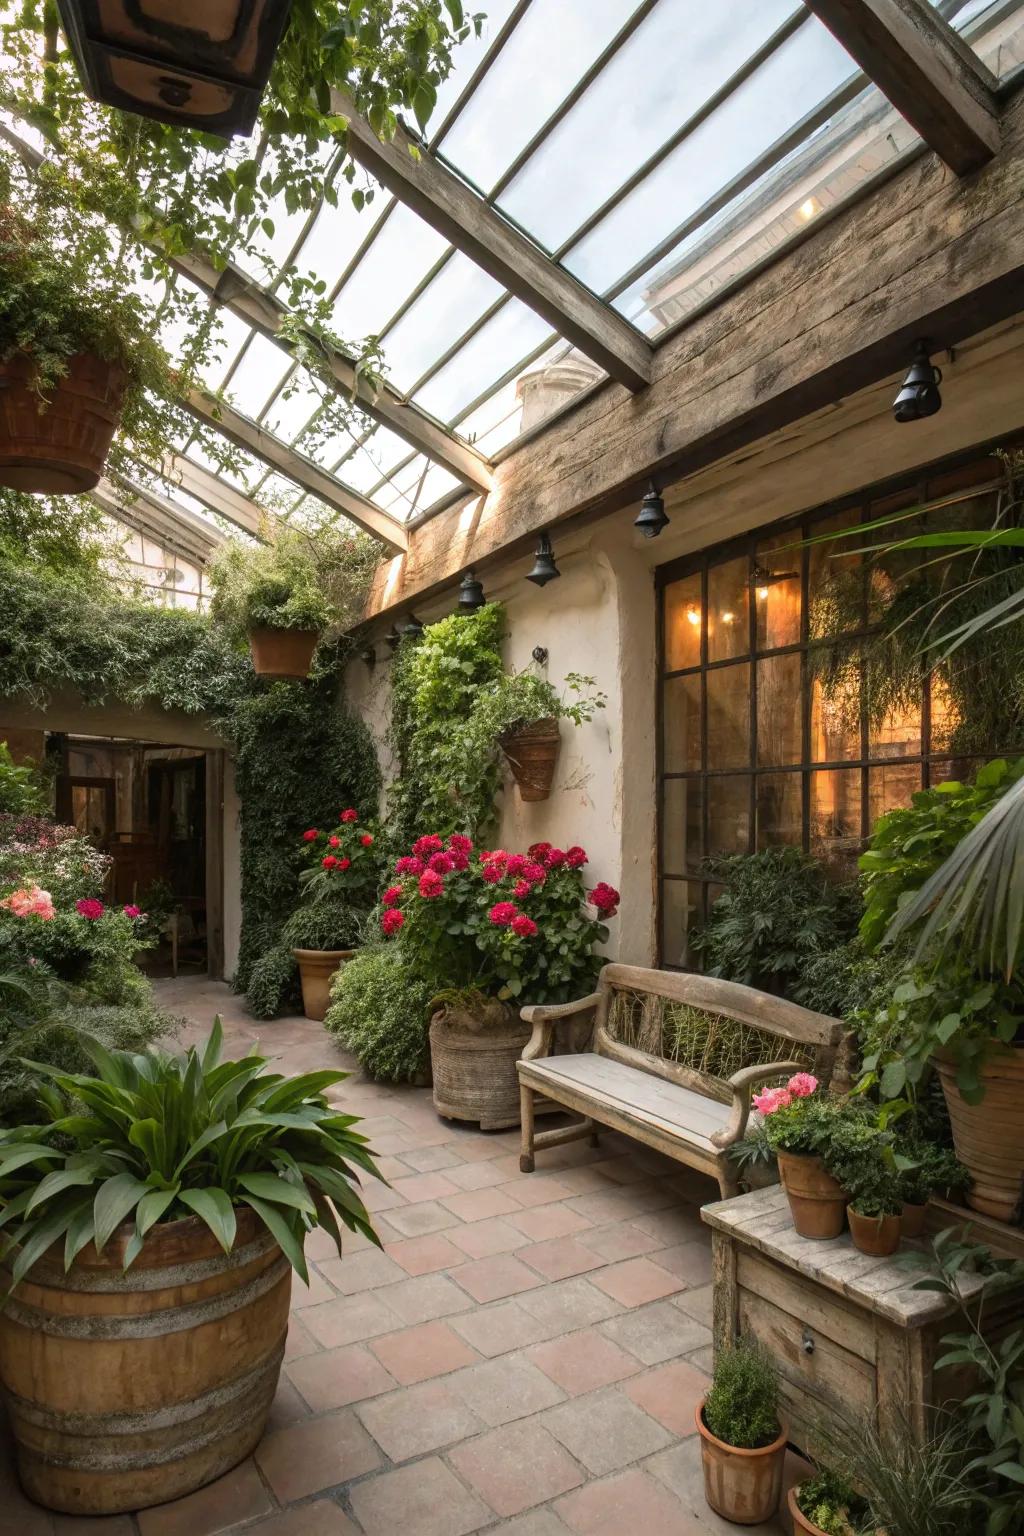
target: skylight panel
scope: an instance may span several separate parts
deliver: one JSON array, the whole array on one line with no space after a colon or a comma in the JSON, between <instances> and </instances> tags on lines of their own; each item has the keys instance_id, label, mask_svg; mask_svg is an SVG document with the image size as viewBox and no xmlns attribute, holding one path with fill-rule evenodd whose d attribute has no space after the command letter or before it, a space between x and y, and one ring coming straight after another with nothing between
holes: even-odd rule
<instances>
[{"instance_id":1,"label":"skylight panel","mask_svg":"<svg viewBox=\"0 0 1024 1536\"><path fill-rule=\"evenodd\" d=\"M434 135L465 90L515 8L523 0L488 0L485 18L479 38L472 33L453 51L451 73L438 89L435 107L428 126L428 135Z\"/></svg>"},{"instance_id":2,"label":"skylight panel","mask_svg":"<svg viewBox=\"0 0 1024 1536\"><path fill-rule=\"evenodd\" d=\"M291 360L284 350L264 336L255 333L224 391L226 398L243 414L255 419L279 387L292 366Z\"/></svg>"},{"instance_id":3,"label":"skylight panel","mask_svg":"<svg viewBox=\"0 0 1024 1536\"><path fill-rule=\"evenodd\" d=\"M401 389L408 390L503 294L507 291L462 253L455 253L394 328L386 334L383 344L389 381Z\"/></svg>"},{"instance_id":4,"label":"skylight panel","mask_svg":"<svg viewBox=\"0 0 1024 1536\"><path fill-rule=\"evenodd\" d=\"M518 300L510 299L450 360L414 397L417 403L444 421L451 420L520 361L551 336L551 326Z\"/></svg>"},{"instance_id":5,"label":"skylight panel","mask_svg":"<svg viewBox=\"0 0 1024 1536\"><path fill-rule=\"evenodd\" d=\"M447 249L449 242L408 209L400 206L390 215L342 289L334 306L333 327L342 338L355 339L378 333L399 306Z\"/></svg>"}]
</instances>

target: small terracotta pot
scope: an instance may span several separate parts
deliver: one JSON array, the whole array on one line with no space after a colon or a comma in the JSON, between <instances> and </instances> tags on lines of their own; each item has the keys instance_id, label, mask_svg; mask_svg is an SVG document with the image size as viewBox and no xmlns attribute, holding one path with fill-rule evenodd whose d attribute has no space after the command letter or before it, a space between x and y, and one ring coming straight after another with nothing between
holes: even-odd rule
<instances>
[{"instance_id":1,"label":"small terracotta pot","mask_svg":"<svg viewBox=\"0 0 1024 1536\"><path fill-rule=\"evenodd\" d=\"M914 1204L906 1203L903 1208L900 1218L900 1234L902 1238L918 1238L924 1235L927 1210L927 1204Z\"/></svg>"},{"instance_id":2,"label":"small terracotta pot","mask_svg":"<svg viewBox=\"0 0 1024 1536\"><path fill-rule=\"evenodd\" d=\"M314 652L320 636L318 631L295 629L260 627L249 632L249 641L254 670L258 676L274 679L304 679L308 677Z\"/></svg>"},{"instance_id":3,"label":"small terracotta pot","mask_svg":"<svg viewBox=\"0 0 1024 1536\"><path fill-rule=\"evenodd\" d=\"M792 1486L789 1490L787 1501L794 1536L825 1536L820 1527L809 1520L800 1509L796 1499L800 1484Z\"/></svg>"},{"instance_id":4,"label":"small terracotta pot","mask_svg":"<svg viewBox=\"0 0 1024 1536\"><path fill-rule=\"evenodd\" d=\"M299 965L304 1016L321 1022L325 1017L330 1003L331 984L337 971L357 953L354 949L331 951L293 949L292 953Z\"/></svg>"},{"instance_id":5,"label":"small terracotta pot","mask_svg":"<svg viewBox=\"0 0 1024 1536\"><path fill-rule=\"evenodd\" d=\"M971 1174L972 1183L966 1198L967 1206L1009 1224L1018 1219L1024 1198L1024 1045L999 1051L980 1064L979 1079L985 1094L978 1104L967 1104L957 1087L955 1062L941 1052L934 1059L948 1108L956 1155Z\"/></svg>"},{"instance_id":6,"label":"small terracotta pot","mask_svg":"<svg viewBox=\"0 0 1024 1536\"><path fill-rule=\"evenodd\" d=\"M848 1210L851 1237L856 1248L867 1255L885 1257L895 1253L899 1245L901 1233L901 1218L899 1214L876 1217L862 1215L851 1206Z\"/></svg>"},{"instance_id":7,"label":"small terracotta pot","mask_svg":"<svg viewBox=\"0 0 1024 1536\"><path fill-rule=\"evenodd\" d=\"M786 1191L796 1231L803 1237L818 1240L827 1240L837 1238L844 1229L847 1198L839 1183L826 1172L820 1156L780 1152L776 1155L782 1184Z\"/></svg>"},{"instance_id":8,"label":"small terracotta pot","mask_svg":"<svg viewBox=\"0 0 1024 1536\"><path fill-rule=\"evenodd\" d=\"M559 724L556 718L546 718L505 732L499 739L499 743L511 768L523 801L529 802L545 800L550 796L560 744Z\"/></svg>"},{"instance_id":9,"label":"small terracotta pot","mask_svg":"<svg viewBox=\"0 0 1024 1536\"><path fill-rule=\"evenodd\" d=\"M696 1409L696 1424L700 1439L706 1503L721 1517L736 1524L753 1525L769 1521L775 1515L780 1499L788 1433L787 1427L783 1424L776 1440L767 1446L755 1449L738 1448L722 1442L710 1432L704 1421L704 1401Z\"/></svg>"}]
</instances>

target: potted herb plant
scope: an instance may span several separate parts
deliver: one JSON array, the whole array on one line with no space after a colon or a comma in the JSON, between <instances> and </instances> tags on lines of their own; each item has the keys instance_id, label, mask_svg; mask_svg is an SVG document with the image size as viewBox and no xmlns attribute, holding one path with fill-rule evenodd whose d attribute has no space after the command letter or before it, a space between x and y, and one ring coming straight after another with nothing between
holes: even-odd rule
<instances>
[{"instance_id":1,"label":"potted herb plant","mask_svg":"<svg viewBox=\"0 0 1024 1536\"><path fill-rule=\"evenodd\" d=\"M846 1112L846 1101L819 1091L816 1077L806 1072L792 1076L784 1087L769 1088L753 1096L753 1104L764 1117L766 1143L775 1156L797 1232L804 1237L825 1240L837 1237L844 1229L847 1198L842 1186L827 1168L825 1157L835 1126Z\"/></svg>"},{"instance_id":2,"label":"potted herb plant","mask_svg":"<svg viewBox=\"0 0 1024 1536\"><path fill-rule=\"evenodd\" d=\"M498 742L510 766L524 802L547 800L551 791L560 743L559 721L566 718L578 727L590 720L596 710L606 707L606 696L596 689L594 678L569 672L562 695L533 667L518 673L503 674L482 692L474 708L473 731L487 742Z\"/></svg>"},{"instance_id":3,"label":"potted herb plant","mask_svg":"<svg viewBox=\"0 0 1024 1536\"><path fill-rule=\"evenodd\" d=\"M902 1172L895 1153L893 1132L881 1127L878 1117L863 1100L856 1100L850 1112L835 1124L828 1139L825 1156L828 1169L841 1185L849 1201L847 1212L852 1240L861 1252L880 1257L894 1253L899 1243L902 1206Z\"/></svg>"},{"instance_id":4,"label":"potted herb plant","mask_svg":"<svg viewBox=\"0 0 1024 1536\"><path fill-rule=\"evenodd\" d=\"M299 876L305 899L283 926L282 941L291 951L299 966L304 1014L310 1018L323 1021L330 1003L331 984L336 971L354 955L360 931L371 905L377 878L376 834L360 823L356 809L348 808L340 813L338 827L330 832L311 827L302 835L308 866Z\"/></svg>"},{"instance_id":5,"label":"potted herb plant","mask_svg":"<svg viewBox=\"0 0 1024 1536\"><path fill-rule=\"evenodd\" d=\"M788 1432L779 1414L777 1374L770 1359L753 1340L741 1339L732 1346L717 1351L711 1387L696 1412L696 1425L700 1440L706 1502L717 1514L734 1523L754 1525L766 1522L774 1517L780 1498Z\"/></svg>"},{"instance_id":6,"label":"potted herb plant","mask_svg":"<svg viewBox=\"0 0 1024 1536\"><path fill-rule=\"evenodd\" d=\"M292 1078L269 1072L263 1057L221 1061L222 1033L218 1018L206 1046L179 1056L115 1052L83 1039L95 1070L75 1076L42 1066L44 1122L0 1133L0 1222L4 1227L5 1304L0 1309L0 1374L11 1414L22 1483L30 1497L50 1508L77 1515L111 1514L176 1499L222 1474L251 1452L263 1432L283 1357L293 1269L308 1283L303 1244L309 1231L322 1226L341 1250L340 1224L377 1241L356 1186L360 1172L378 1174L365 1141L323 1095L347 1075L326 1070Z\"/></svg>"},{"instance_id":7,"label":"potted herb plant","mask_svg":"<svg viewBox=\"0 0 1024 1536\"><path fill-rule=\"evenodd\" d=\"M403 949L417 975L437 978L430 1042L435 1108L446 1117L476 1120L487 1130L519 1124L520 1100L515 1064L532 1031L517 1014L519 1004L567 1001L590 988L598 967L593 946L607 938L608 928L588 914L582 871L588 857L581 847L563 850L546 843L533 844L526 854L476 850L470 838L456 833L446 840L434 835L422 836L395 866L395 882L383 893L381 924L384 935ZM588 894L600 916L613 916L619 895L602 884Z\"/></svg>"},{"instance_id":8,"label":"potted herb plant","mask_svg":"<svg viewBox=\"0 0 1024 1536\"><path fill-rule=\"evenodd\" d=\"M901 1219L901 1237L914 1238L924 1235L928 1202L935 1195L945 1198L963 1193L970 1181L969 1175L952 1150L921 1138L915 1137L910 1139L898 1138L898 1144L901 1160L901 1193L903 1204Z\"/></svg>"},{"instance_id":9,"label":"potted herb plant","mask_svg":"<svg viewBox=\"0 0 1024 1536\"><path fill-rule=\"evenodd\" d=\"M210 614L237 638L248 642L256 675L273 679L301 679L308 676L317 644L327 629L342 629L356 619L380 550L374 539L344 533L326 526L309 530L277 523L265 531L272 542L260 544L228 539L216 553L209 568L213 594Z\"/></svg>"},{"instance_id":10,"label":"potted herb plant","mask_svg":"<svg viewBox=\"0 0 1024 1536\"><path fill-rule=\"evenodd\" d=\"M837 1472L824 1469L804 1481L791 1487L788 1496L788 1508L795 1536L866 1536L874 1527L867 1501L857 1493L845 1476Z\"/></svg>"}]
</instances>

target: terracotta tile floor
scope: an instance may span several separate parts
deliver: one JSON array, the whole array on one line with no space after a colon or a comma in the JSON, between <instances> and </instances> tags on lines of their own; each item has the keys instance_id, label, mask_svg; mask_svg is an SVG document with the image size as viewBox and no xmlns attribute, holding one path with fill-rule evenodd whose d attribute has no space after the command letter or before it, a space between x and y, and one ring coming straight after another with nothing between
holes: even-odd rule
<instances>
[{"instance_id":1,"label":"terracotta tile floor","mask_svg":"<svg viewBox=\"0 0 1024 1536\"><path fill-rule=\"evenodd\" d=\"M371 1084L314 1021L292 1018L257 1024L224 986L192 978L157 984L164 1004L188 1018L182 1039L203 1036L219 1010L230 1048L244 1053L256 1039L290 1071L336 1065L354 1072L337 1097L364 1121L391 1185L367 1192L385 1251L353 1238L342 1261L319 1233L310 1241L311 1289L296 1281L286 1362L267 1435L251 1461L189 1498L132 1516L84 1521L49 1515L22 1498L5 1437L0 1445L0 1536L208 1536L240 1528L259 1536L456 1536L493 1531L509 1536L616 1536L642 1526L646 1536L721 1536L732 1530L704 1505L694 1414L711 1362L709 1236L699 1219L699 1203L718 1196L711 1184L615 1134L603 1134L598 1149L582 1141L540 1155L534 1175L518 1173L518 1132L487 1134L437 1118L428 1091ZM782 1525L746 1529L779 1536Z\"/></svg>"}]
</instances>

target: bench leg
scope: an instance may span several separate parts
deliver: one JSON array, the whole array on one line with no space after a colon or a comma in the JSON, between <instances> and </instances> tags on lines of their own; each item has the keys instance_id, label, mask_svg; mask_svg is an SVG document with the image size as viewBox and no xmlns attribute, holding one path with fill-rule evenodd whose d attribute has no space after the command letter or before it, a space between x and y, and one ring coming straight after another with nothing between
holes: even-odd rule
<instances>
[{"instance_id":1,"label":"bench leg","mask_svg":"<svg viewBox=\"0 0 1024 1536\"><path fill-rule=\"evenodd\" d=\"M724 1164L719 1170L717 1176L722 1199L730 1199L738 1195L740 1191L738 1182Z\"/></svg>"},{"instance_id":2,"label":"bench leg","mask_svg":"<svg viewBox=\"0 0 1024 1536\"><path fill-rule=\"evenodd\" d=\"M524 1173L532 1173L535 1167L534 1146L534 1102L532 1089L524 1084L520 1084L521 1120L522 1137L521 1142L520 1171Z\"/></svg>"}]
</instances>

